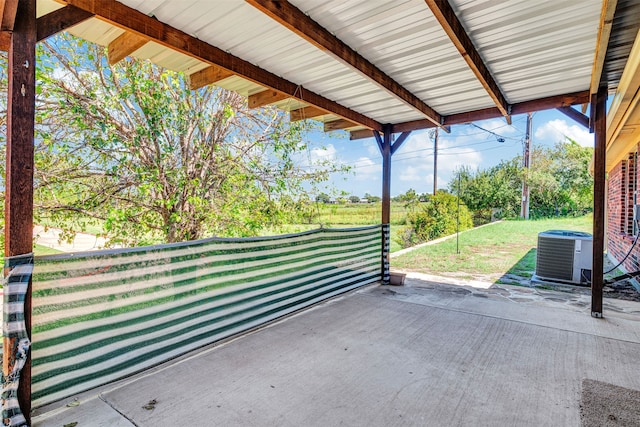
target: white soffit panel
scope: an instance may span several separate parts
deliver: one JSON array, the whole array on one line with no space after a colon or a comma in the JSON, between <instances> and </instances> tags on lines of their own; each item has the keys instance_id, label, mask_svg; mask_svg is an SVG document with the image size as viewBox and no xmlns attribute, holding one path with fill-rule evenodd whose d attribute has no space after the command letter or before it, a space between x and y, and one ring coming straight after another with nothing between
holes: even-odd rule
<instances>
[{"instance_id":1,"label":"white soffit panel","mask_svg":"<svg viewBox=\"0 0 640 427\"><path fill-rule=\"evenodd\" d=\"M495 106L493 102L439 24L432 15L424 0L410 0L389 2L382 0L352 0L348 1L332 0L292 0L294 4L387 74L441 114L448 114ZM440 93L436 98L433 93Z\"/></svg>"},{"instance_id":2,"label":"white soffit panel","mask_svg":"<svg viewBox=\"0 0 640 427\"><path fill-rule=\"evenodd\" d=\"M124 33L124 30L96 18L90 18L70 28L68 32L75 36L99 45L102 46L108 46L109 43Z\"/></svg>"},{"instance_id":3,"label":"white soffit panel","mask_svg":"<svg viewBox=\"0 0 640 427\"><path fill-rule=\"evenodd\" d=\"M38 0L36 4L36 15L38 18L42 16L50 13L65 6L53 0Z\"/></svg>"},{"instance_id":4,"label":"white soffit panel","mask_svg":"<svg viewBox=\"0 0 640 427\"><path fill-rule=\"evenodd\" d=\"M124 0L125 4L136 7L141 11L225 51L273 73L349 108L362 104L362 98L371 99L369 94L373 92L378 94L372 102L395 102L396 98L347 65L343 64L268 17L242 0L231 0L207 2L187 1L181 2L182 7L177 10L175 3L154 1ZM384 122L390 121L385 115L371 118ZM409 115L415 110L411 107L406 105L406 111ZM365 110L356 109L363 114L367 114Z\"/></svg>"},{"instance_id":5,"label":"white soffit panel","mask_svg":"<svg viewBox=\"0 0 640 427\"><path fill-rule=\"evenodd\" d=\"M602 1L598 0L541 0L537 1L523 0L452 0L452 5L458 16L509 102L514 103L549 96L589 89Z\"/></svg>"}]
</instances>

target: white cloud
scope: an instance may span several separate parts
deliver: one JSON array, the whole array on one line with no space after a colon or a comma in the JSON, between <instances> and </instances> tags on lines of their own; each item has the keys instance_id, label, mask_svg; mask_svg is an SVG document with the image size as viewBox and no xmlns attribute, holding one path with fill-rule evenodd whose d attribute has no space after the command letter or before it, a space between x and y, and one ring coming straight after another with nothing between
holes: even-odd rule
<instances>
[{"instance_id":1,"label":"white cloud","mask_svg":"<svg viewBox=\"0 0 640 427\"><path fill-rule=\"evenodd\" d=\"M382 167L380 163L376 163L375 161L368 157L359 157L353 164L355 175L355 179L358 181L377 181L380 179L382 171Z\"/></svg>"},{"instance_id":2,"label":"white cloud","mask_svg":"<svg viewBox=\"0 0 640 427\"><path fill-rule=\"evenodd\" d=\"M310 154L310 159L313 164L319 161L335 161L337 158L337 151L333 144L330 144L324 147L318 147L311 149Z\"/></svg>"},{"instance_id":3,"label":"white cloud","mask_svg":"<svg viewBox=\"0 0 640 427\"><path fill-rule=\"evenodd\" d=\"M550 144L553 144L559 141L564 141L566 136L572 139L581 145L587 147L594 147L594 139L592 134L590 134L588 130L581 126L576 124L568 124L565 120L559 119L555 119L545 123L536 129L534 135L536 139L544 140Z\"/></svg>"},{"instance_id":4,"label":"white cloud","mask_svg":"<svg viewBox=\"0 0 640 427\"><path fill-rule=\"evenodd\" d=\"M367 148L368 155L371 157L377 157L381 156L381 155L377 142L373 141L367 141L362 144Z\"/></svg>"},{"instance_id":5,"label":"white cloud","mask_svg":"<svg viewBox=\"0 0 640 427\"><path fill-rule=\"evenodd\" d=\"M410 187L421 191L433 185L434 160L433 155L433 141L429 136L429 132L416 132L409 137L405 143L396 153L393 158L392 172L397 171L396 177ZM446 186L453 171L464 165L473 169L477 168L483 160L481 153L468 145L478 143L477 132L471 132L467 131L454 137L441 133L439 137L438 152L438 186L441 188ZM482 140L481 143L485 145L498 144L490 139L486 144ZM486 136L482 134L482 139L486 141Z\"/></svg>"}]
</instances>

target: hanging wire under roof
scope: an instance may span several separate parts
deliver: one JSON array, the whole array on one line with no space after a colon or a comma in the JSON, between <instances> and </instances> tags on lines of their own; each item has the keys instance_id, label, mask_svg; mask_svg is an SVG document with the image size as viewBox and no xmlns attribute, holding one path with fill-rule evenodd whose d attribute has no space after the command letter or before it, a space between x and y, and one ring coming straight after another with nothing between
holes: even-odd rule
<instances>
[{"instance_id":1,"label":"hanging wire under roof","mask_svg":"<svg viewBox=\"0 0 640 427\"><path fill-rule=\"evenodd\" d=\"M508 139L515 140L519 140L522 138L511 137L507 137L499 134L490 130L484 128L473 123L469 123L469 125L475 127L496 137L497 142L502 143L503 143Z\"/></svg>"}]
</instances>

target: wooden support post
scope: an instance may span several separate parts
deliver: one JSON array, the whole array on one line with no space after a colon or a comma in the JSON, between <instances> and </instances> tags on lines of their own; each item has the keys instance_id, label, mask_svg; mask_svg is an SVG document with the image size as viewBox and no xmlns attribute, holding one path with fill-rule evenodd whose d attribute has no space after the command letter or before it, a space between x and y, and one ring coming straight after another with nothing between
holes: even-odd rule
<instances>
[{"instance_id":1,"label":"wooden support post","mask_svg":"<svg viewBox=\"0 0 640 427\"><path fill-rule=\"evenodd\" d=\"M382 224L390 224L390 195L391 173L391 136L390 127L385 126L383 135L382 148L382 204Z\"/></svg>"},{"instance_id":2,"label":"wooden support post","mask_svg":"<svg viewBox=\"0 0 640 427\"><path fill-rule=\"evenodd\" d=\"M391 159L392 153L391 148L391 127L384 124L382 139L376 131L374 135L381 151L382 157L382 216L381 220L382 226L382 272L381 283L384 285L390 285L390 274L389 270L390 264L390 193L391 171Z\"/></svg>"},{"instance_id":3,"label":"wooden support post","mask_svg":"<svg viewBox=\"0 0 640 427\"><path fill-rule=\"evenodd\" d=\"M600 87L592 102L591 108L594 112L595 147L594 154L594 204L593 227L593 246L591 296L591 315L598 318L603 317L602 309L603 305L603 260L605 229L605 186L606 142L606 109L607 87Z\"/></svg>"},{"instance_id":4,"label":"wooden support post","mask_svg":"<svg viewBox=\"0 0 640 427\"><path fill-rule=\"evenodd\" d=\"M437 192L437 165L438 145L438 141L439 135L438 128L435 128L434 139L434 170L433 175L434 179L433 186L433 195L435 196Z\"/></svg>"},{"instance_id":5,"label":"wooden support post","mask_svg":"<svg viewBox=\"0 0 640 427\"><path fill-rule=\"evenodd\" d=\"M20 0L8 54L8 84L6 162L5 215L5 256L12 256L30 253L32 249L33 217L34 130L35 98L35 49L37 33L36 16L36 0ZM18 394L19 405L29 425L30 423L31 395L31 352L21 373ZM31 282L25 298L25 323L30 338L31 324ZM9 364L11 358L10 350L13 346L4 336L3 374L7 375L11 368Z\"/></svg>"},{"instance_id":6,"label":"wooden support post","mask_svg":"<svg viewBox=\"0 0 640 427\"><path fill-rule=\"evenodd\" d=\"M391 175L391 160L392 156L406 140L411 132L403 132L392 145L391 141L392 135L392 125L384 125L382 138L378 132L372 131L377 142L382 155L383 176L382 183L382 275L382 284L387 286L390 282L390 274L389 270L390 266L390 206L391 199L390 195Z\"/></svg>"}]
</instances>

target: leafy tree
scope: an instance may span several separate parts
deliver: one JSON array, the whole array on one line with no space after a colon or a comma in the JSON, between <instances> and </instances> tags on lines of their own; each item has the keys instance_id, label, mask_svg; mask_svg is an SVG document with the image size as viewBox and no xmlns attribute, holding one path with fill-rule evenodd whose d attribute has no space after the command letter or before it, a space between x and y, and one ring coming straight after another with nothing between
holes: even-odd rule
<instances>
[{"instance_id":1,"label":"leafy tree","mask_svg":"<svg viewBox=\"0 0 640 427\"><path fill-rule=\"evenodd\" d=\"M331 199L329 195L325 193L320 193L320 194L316 196L316 202L321 203L327 204L330 203Z\"/></svg>"},{"instance_id":2,"label":"leafy tree","mask_svg":"<svg viewBox=\"0 0 640 427\"><path fill-rule=\"evenodd\" d=\"M460 196L465 205L477 214L477 222L487 222L487 215L490 220L492 208L497 208L501 210L503 216L512 217L519 215L520 207L522 179L519 165L521 162L519 158L515 158L509 161L503 161L491 168L483 170L479 169L475 172L466 167L460 169L455 173L460 176ZM449 184L449 190L456 195L458 191L458 180L454 179Z\"/></svg>"},{"instance_id":3,"label":"leafy tree","mask_svg":"<svg viewBox=\"0 0 640 427\"><path fill-rule=\"evenodd\" d=\"M529 179L531 206L534 216L544 216L564 214L571 212L580 212L590 209L593 203L593 180L589 173L589 167L593 154L593 148L580 146L576 141L567 138L565 142L557 142L553 148L545 147L534 149L532 153L532 166Z\"/></svg>"},{"instance_id":4,"label":"leafy tree","mask_svg":"<svg viewBox=\"0 0 640 427\"><path fill-rule=\"evenodd\" d=\"M352 203L358 203L360 202L360 198L357 196L353 195L349 197L349 201Z\"/></svg>"},{"instance_id":5,"label":"leafy tree","mask_svg":"<svg viewBox=\"0 0 640 427\"><path fill-rule=\"evenodd\" d=\"M326 179L333 169L328 163L316 164L310 172L296 168L296 156L304 154L307 148L303 138L306 124L302 122L289 123L284 113L272 108L249 110L245 99L237 94L210 86L194 91L189 89L185 76L140 60L126 59L112 66L107 63L105 49L62 34L38 45L38 89L35 192L36 215L39 219L69 227L88 217L103 225L111 242L129 245L161 240L171 242L195 239L208 235L250 235L266 225L285 221L296 206L305 182L313 184Z\"/></svg>"},{"instance_id":6,"label":"leafy tree","mask_svg":"<svg viewBox=\"0 0 640 427\"><path fill-rule=\"evenodd\" d=\"M530 207L531 217L563 214L569 212L580 212L592 208L593 182L588 166L593 154L593 149L580 146L577 142L568 139L557 143L552 147L537 147L533 149L531 165L527 175L530 192ZM458 172L461 182L460 197L469 208L474 211L477 219L488 220L492 208L499 208L503 217L516 217L520 215L523 176L525 172L521 166L523 157L518 157L503 162L491 168L473 172L468 168L461 168ZM449 186L451 192L457 193L457 180L453 180Z\"/></svg>"},{"instance_id":7,"label":"leafy tree","mask_svg":"<svg viewBox=\"0 0 640 427\"><path fill-rule=\"evenodd\" d=\"M404 207L410 211L414 211L419 204L419 196L417 192L413 189L409 189L403 196L402 194L400 201L404 203Z\"/></svg>"},{"instance_id":8,"label":"leafy tree","mask_svg":"<svg viewBox=\"0 0 640 427\"><path fill-rule=\"evenodd\" d=\"M365 194L364 198L368 200L368 203L376 203L381 201L381 199L379 196L375 196L368 193L365 193Z\"/></svg>"},{"instance_id":9,"label":"leafy tree","mask_svg":"<svg viewBox=\"0 0 640 427\"><path fill-rule=\"evenodd\" d=\"M401 229L396 239L403 247L407 247L424 242L455 233L457 229L464 230L473 227L473 221L469 210L464 204L460 204L459 215L458 214L458 197L444 192L439 191L428 200L430 201L423 205L416 212L408 213L407 218L408 226Z\"/></svg>"}]
</instances>

